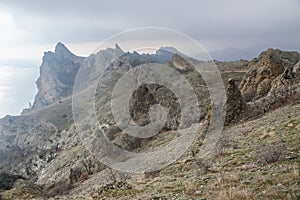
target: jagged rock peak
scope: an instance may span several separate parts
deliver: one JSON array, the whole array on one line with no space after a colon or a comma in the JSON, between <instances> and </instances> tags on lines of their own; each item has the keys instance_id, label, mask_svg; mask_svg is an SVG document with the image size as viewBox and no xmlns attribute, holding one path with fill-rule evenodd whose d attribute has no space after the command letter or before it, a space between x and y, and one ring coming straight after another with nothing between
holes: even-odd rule
<instances>
[{"instance_id":1,"label":"jagged rock peak","mask_svg":"<svg viewBox=\"0 0 300 200\"><path fill-rule=\"evenodd\" d=\"M64 43L58 42L55 47L55 53L64 57L76 56L63 44Z\"/></svg>"},{"instance_id":2,"label":"jagged rock peak","mask_svg":"<svg viewBox=\"0 0 300 200\"><path fill-rule=\"evenodd\" d=\"M123 53L123 51L117 43L115 45L115 50L120 51L122 51Z\"/></svg>"},{"instance_id":3,"label":"jagged rock peak","mask_svg":"<svg viewBox=\"0 0 300 200\"><path fill-rule=\"evenodd\" d=\"M117 43L114 45L114 48L108 47L104 50L102 50L99 52L104 51L115 51L125 53Z\"/></svg>"},{"instance_id":4,"label":"jagged rock peak","mask_svg":"<svg viewBox=\"0 0 300 200\"><path fill-rule=\"evenodd\" d=\"M99 51L95 54L90 55L92 56L94 55L98 55L98 56L100 55L106 57L108 57L113 56L111 57L116 58L126 53L120 48L121 47L117 44L115 44L114 48L108 47L105 49L103 49Z\"/></svg>"}]
</instances>

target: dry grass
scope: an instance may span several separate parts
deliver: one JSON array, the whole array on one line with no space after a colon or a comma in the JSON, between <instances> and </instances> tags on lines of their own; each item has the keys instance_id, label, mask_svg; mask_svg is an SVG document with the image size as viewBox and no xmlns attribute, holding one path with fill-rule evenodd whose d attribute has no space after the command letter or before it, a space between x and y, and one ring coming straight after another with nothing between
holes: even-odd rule
<instances>
[{"instance_id":1,"label":"dry grass","mask_svg":"<svg viewBox=\"0 0 300 200\"><path fill-rule=\"evenodd\" d=\"M258 199L254 192L246 188L240 188L230 187L232 188L225 189L220 191L217 196L216 199L219 200L229 199L232 200L254 200Z\"/></svg>"},{"instance_id":2,"label":"dry grass","mask_svg":"<svg viewBox=\"0 0 300 200\"><path fill-rule=\"evenodd\" d=\"M185 190L185 194L189 196L191 196L195 194L196 190L195 184L190 182L187 184L186 183Z\"/></svg>"},{"instance_id":3,"label":"dry grass","mask_svg":"<svg viewBox=\"0 0 300 200\"><path fill-rule=\"evenodd\" d=\"M280 144L262 144L256 147L256 148L254 151L254 160L256 160L259 164L263 165L273 163L279 160L284 153L285 149L285 148L284 144L278 143Z\"/></svg>"},{"instance_id":4,"label":"dry grass","mask_svg":"<svg viewBox=\"0 0 300 200\"><path fill-rule=\"evenodd\" d=\"M293 169L292 176L294 179L299 181L300 183L300 172L298 167L297 169L294 165Z\"/></svg>"},{"instance_id":5,"label":"dry grass","mask_svg":"<svg viewBox=\"0 0 300 200\"><path fill-rule=\"evenodd\" d=\"M47 188L46 187L44 192L45 192L47 197L55 197L53 196L68 194L69 192L73 187L68 181L61 181L59 182L54 184Z\"/></svg>"}]
</instances>

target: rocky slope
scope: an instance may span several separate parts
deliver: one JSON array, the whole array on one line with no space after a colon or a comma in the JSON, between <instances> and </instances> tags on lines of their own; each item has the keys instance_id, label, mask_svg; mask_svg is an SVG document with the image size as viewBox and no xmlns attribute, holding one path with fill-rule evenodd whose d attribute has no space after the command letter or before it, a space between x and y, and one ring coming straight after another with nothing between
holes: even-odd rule
<instances>
[{"instance_id":1,"label":"rocky slope","mask_svg":"<svg viewBox=\"0 0 300 200\"><path fill-rule=\"evenodd\" d=\"M44 55L39 78L37 82L38 90L33 107L27 110L20 116L8 116L0 120L0 166L2 185L1 199L32 199L36 198L75 199L215 199L296 199L300 197L299 182L299 174L300 148L298 143L300 134L299 123L300 75L298 70L300 57L297 52L287 52L271 49L267 50L251 61L215 62L218 66L227 89L226 127L213 152L213 160L199 160L198 150L203 140L210 117L208 90L203 79L183 57L173 48L162 48L152 55L125 52L117 45L84 58L75 56L63 44L58 43L54 52L48 52ZM149 123L149 108L158 103L167 108L167 122L162 130L157 136L144 139L137 139L123 133L116 124L112 116L108 99L117 80L130 69L134 69L145 63L163 63L183 74L193 87L199 103L200 117L186 126L184 134L189 134L189 127L194 123L200 123L199 134L187 153L178 160L162 170L141 174L126 174L109 169L97 160L83 145L81 139L77 134L73 119L72 106L72 91L76 75L81 65L86 65L85 77L86 83L94 83L100 74L105 76L99 81L96 93L96 102L97 117L107 138L124 149L137 152L141 152L157 148L171 141L174 137L181 111L175 95L169 89L153 84L146 84L134 92L130 101L130 115L137 124L144 125ZM110 66L106 69L90 70L93 65Z\"/></svg>"}]
</instances>

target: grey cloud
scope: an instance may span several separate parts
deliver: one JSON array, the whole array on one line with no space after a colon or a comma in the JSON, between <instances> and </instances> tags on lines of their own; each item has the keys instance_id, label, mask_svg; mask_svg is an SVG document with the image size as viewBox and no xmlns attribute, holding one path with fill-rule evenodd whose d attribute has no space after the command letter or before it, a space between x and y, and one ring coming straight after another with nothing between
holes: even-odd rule
<instances>
[{"instance_id":1,"label":"grey cloud","mask_svg":"<svg viewBox=\"0 0 300 200\"><path fill-rule=\"evenodd\" d=\"M276 47L286 49L300 50L300 5L299 0L255 0L251 1L229 0L224 1L220 0L191 0L181 1L167 0L163 1L157 0L148 1L132 0L125 1L111 0L100 1L94 0L80 1L73 1L69 0L61 1L56 0L48 1L36 1L32 0L24 1L11 0L6 2L0 2L0 8L4 9L12 14L18 27L27 31L30 35L25 42L30 43L42 43L47 44L62 41L68 43L75 43L95 41L101 41L118 32L132 28L152 26L170 28L180 31L192 37L201 43L208 44L210 40L217 44L212 47L208 46L208 50L219 50L231 48L251 49L255 48Z\"/></svg>"},{"instance_id":2,"label":"grey cloud","mask_svg":"<svg viewBox=\"0 0 300 200\"><path fill-rule=\"evenodd\" d=\"M300 6L298 0L289 0L285 1L277 0L264 0L244 1L234 0L222 1L214 0L208 1L190 0L178 2L169 0L165 1L140 1L136 0L122 1L113 0L109 1L98 1L94 0L84 1L10 1L6 3L5 7L14 13L20 26L32 30L33 39L45 42L63 40L70 42L79 42L86 41L101 40L113 34L126 29L147 26L158 26L175 29L183 32L199 40L214 39L226 40L227 39L243 40L268 39L268 36L274 37L283 35L289 38L298 40L300 31Z\"/></svg>"}]
</instances>

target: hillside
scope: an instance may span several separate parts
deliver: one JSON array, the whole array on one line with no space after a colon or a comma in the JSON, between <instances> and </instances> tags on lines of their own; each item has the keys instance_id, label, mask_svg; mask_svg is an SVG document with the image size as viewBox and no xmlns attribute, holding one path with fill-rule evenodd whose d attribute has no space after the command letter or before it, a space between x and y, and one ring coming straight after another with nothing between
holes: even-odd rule
<instances>
[{"instance_id":1,"label":"hillside","mask_svg":"<svg viewBox=\"0 0 300 200\"><path fill-rule=\"evenodd\" d=\"M226 119L222 134L207 157L203 157L200 150L204 143L214 118L214 105L210 99L209 82L196 71L191 64L207 67L214 63L191 60L170 47L163 47L154 54L144 54L125 52L117 45L113 48L108 48L85 58L76 56L62 44L58 42L54 52L45 52L40 69L40 76L37 82L38 92L32 107L24 110L20 116L7 116L0 121L0 199L300 199L300 193L300 77L300 54L296 52L287 52L276 49L268 49L250 61L243 60L231 62L223 62L215 61L226 89ZM113 96L116 82L130 70L138 72L140 84L154 72L144 67L152 64L160 66L165 65L172 69L183 76L193 89L193 94L183 91L187 100L183 101L177 98L183 93L173 91L156 83L144 84L137 88L129 99L128 112L133 121L141 127L149 127L153 120L160 120L162 116L153 117L150 110L158 104L164 106L166 113L165 117L166 123L161 126L157 135L138 139L118 126L120 120L113 117L110 100L121 98L117 107L119 113L127 105L123 94ZM103 152L93 147L104 145L108 142L117 146L116 150L106 145L111 156L116 156L116 167L132 163L130 154L124 154L119 149L143 155L168 145L174 140L190 135L195 129L196 135L184 155L169 164L164 169L144 171L140 173L128 173L117 171L103 164L108 162ZM181 152L187 144L178 142L174 151ZM176 78L171 85L183 85L184 81ZM89 98L91 90L95 96L95 105ZM167 79L167 72L161 69L160 73ZM96 139L105 138L105 142L97 143ZM93 69L95 65L107 67ZM124 87L130 86L129 82L124 82ZM186 112L182 106L186 106L190 109ZM208 76L217 77L207 71ZM78 78L79 73L85 75Z\"/></svg>"}]
</instances>

